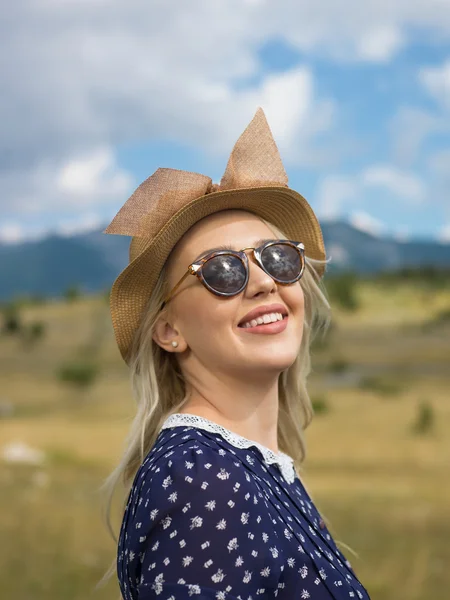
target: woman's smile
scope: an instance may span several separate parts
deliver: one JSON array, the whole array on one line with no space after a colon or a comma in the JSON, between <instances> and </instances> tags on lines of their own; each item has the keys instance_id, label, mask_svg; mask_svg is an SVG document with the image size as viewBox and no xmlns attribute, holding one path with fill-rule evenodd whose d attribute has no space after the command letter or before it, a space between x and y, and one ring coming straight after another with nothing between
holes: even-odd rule
<instances>
[{"instance_id":1,"label":"woman's smile","mask_svg":"<svg viewBox=\"0 0 450 600\"><path fill-rule=\"evenodd\" d=\"M238 327L238 329L246 333L267 334L274 334L283 332L287 328L289 316L285 316L281 321L277 321L265 324L257 324L256 326L242 327Z\"/></svg>"}]
</instances>

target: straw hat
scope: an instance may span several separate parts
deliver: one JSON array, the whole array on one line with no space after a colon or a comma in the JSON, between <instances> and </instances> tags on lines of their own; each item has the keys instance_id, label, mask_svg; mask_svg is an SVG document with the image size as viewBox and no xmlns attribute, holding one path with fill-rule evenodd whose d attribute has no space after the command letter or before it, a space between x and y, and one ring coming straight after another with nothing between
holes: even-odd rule
<instances>
[{"instance_id":1,"label":"straw hat","mask_svg":"<svg viewBox=\"0 0 450 600\"><path fill-rule=\"evenodd\" d=\"M285 232L289 239L305 243L305 256L325 261L326 256L321 228L312 208L300 194L288 187L288 179L263 110L259 107L253 119L237 141L230 156L226 170L219 185L213 184L211 178L200 174L173 169L161 168L140 185L122 207L103 233L132 236L129 251L129 264L119 275L113 284L110 297L110 308L116 340L123 359L128 363L131 344L144 310L167 258L176 244L189 229L202 218L226 209L242 209L268 220ZM320 267L317 272L321 278L324 273L324 268Z\"/></svg>"}]
</instances>

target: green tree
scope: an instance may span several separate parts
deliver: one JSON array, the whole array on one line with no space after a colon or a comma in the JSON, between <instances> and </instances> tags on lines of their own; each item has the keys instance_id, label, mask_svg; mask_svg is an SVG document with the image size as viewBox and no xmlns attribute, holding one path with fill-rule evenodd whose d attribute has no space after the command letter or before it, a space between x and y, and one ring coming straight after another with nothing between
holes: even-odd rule
<instances>
[{"instance_id":1,"label":"green tree","mask_svg":"<svg viewBox=\"0 0 450 600\"><path fill-rule=\"evenodd\" d=\"M359 308L359 304L356 293L357 283L358 279L355 273L349 271L341 274L330 277L326 285L328 293L332 303L335 302L344 309L348 311L354 311Z\"/></svg>"},{"instance_id":2,"label":"green tree","mask_svg":"<svg viewBox=\"0 0 450 600\"><path fill-rule=\"evenodd\" d=\"M22 321L20 311L18 305L14 303L10 303L3 308L3 314L2 333L9 335L14 335L20 333L22 329Z\"/></svg>"},{"instance_id":3,"label":"green tree","mask_svg":"<svg viewBox=\"0 0 450 600\"><path fill-rule=\"evenodd\" d=\"M65 297L68 302L72 302L78 299L81 295L81 293L78 286L74 285L72 285L67 288L64 294Z\"/></svg>"},{"instance_id":4,"label":"green tree","mask_svg":"<svg viewBox=\"0 0 450 600\"><path fill-rule=\"evenodd\" d=\"M311 399L313 410L315 415L327 413L329 410L329 406L328 401L325 395L321 394L322 395L313 396Z\"/></svg>"},{"instance_id":5,"label":"green tree","mask_svg":"<svg viewBox=\"0 0 450 600\"><path fill-rule=\"evenodd\" d=\"M68 362L60 366L57 371L57 376L59 380L72 386L78 389L85 389L91 386L94 382L99 372L99 366L93 361L80 359Z\"/></svg>"},{"instance_id":6,"label":"green tree","mask_svg":"<svg viewBox=\"0 0 450 600\"><path fill-rule=\"evenodd\" d=\"M23 328L22 332L23 338L25 343L29 345L33 345L39 340L43 338L46 331L46 326L44 322L40 321L35 321L30 324L26 327Z\"/></svg>"},{"instance_id":7,"label":"green tree","mask_svg":"<svg viewBox=\"0 0 450 600\"><path fill-rule=\"evenodd\" d=\"M432 404L427 400L422 400L419 404L416 419L412 426L412 432L418 435L423 435L429 433L434 427L435 418L434 417L434 410Z\"/></svg>"}]
</instances>

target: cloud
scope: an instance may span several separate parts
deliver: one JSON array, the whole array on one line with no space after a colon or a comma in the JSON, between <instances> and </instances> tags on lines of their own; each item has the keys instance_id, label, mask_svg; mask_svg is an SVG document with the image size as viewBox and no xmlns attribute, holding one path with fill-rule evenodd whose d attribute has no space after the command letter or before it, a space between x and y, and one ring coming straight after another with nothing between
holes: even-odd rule
<instances>
[{"instance_id":1,"label":"cloud","mask_svg":"<svg viewBox=\"0 0 450 600\"><path fill-rule=\"evenodd\" d=\"M346 209L363 205L370 189L374 187L380 187L385 189L394 197L409 205L420 205L425 197L425 185L419 177L411 173L402 171L388 165L373 165L353 175L345 175L333 174L322 178L319 182L316 194L316 203L321 217L327 219L334 219ZM356 213L357 218L360 213Z\"/></svg>"},{"instance_id":2,"label":"cloud","mask_svg":"<svg viewBox=\"0 0 450 600\"><path fill-rule=\"evenodd\" d=\"M393 159L396 164L405 167L410 167L417 159L425 141L429 136L439 131L443 132L449 129L448 123L439 116L419 108L407 106L401 106L391 119L388 127L393 141Z\"/></svg>"},{"instance_id":3,"label":"cloud","mask_svg":"<svg viewBox=\"0 0 450 600\"><path fill-rule=\"evenodd\" d=\"M405 43L404 35L400 27L393 24L380 26L368 31L364 36L359 39L357 44L358 56L365 60L379 63L388 61L402 48Z\"/></svg>"},{"instance_id":4,"label":"cloud","mask_svg":"<svg viewBox=\"0 0 450 600\"><path fill-rule=\"evenodd\" d=\"M337 175L325 177L320 181L316 197L319 212L324 219L335 219L341 212L342 206L350 201L354 201L357 197L359 190L358 182L354 178Z\"/></svg>"},{"instance_id":5,"label":"cloud","mask_svg":"<svg viewBox=\"0 0 450 600\"><path fill-rule=\"evenodd\" d=\"M335 109L334 102L317 98L314 87L314 79L310 70L303 67L285 73L269 75L262 80L259 86L234 92L224 85L211 88L209 97L206 89L200 90L202 99L215 97L214 109L205 114L203 126L209 133L204 145L217 154L227 154L259 105L264 107L268 120L286 164L300 163L306 166L316 164L322 160L321 148L315 148L314 137L318 133L332 128ZM3 196L14 209L13 214L44 213L49 210L55 210L63 213L74 208L81 210L107 203L111 204L131 193L132 177L119 167L110 147L93 147L82 154L69 154L61 159L47 158L31 165L25 176L22 168L0 170L0 184L5 192ZM218 135L210 135L213 130Z\"/></svg>"},{"instance_id":6,"label":"cloud","mask_svg":"<svg viewBox=\"0 0 450 600\"><path fill-rule=\"evenodd\" d=\"M434 205L441 205L443 213L441 218L441 222L450 220L450 149L444 149L435 152L430 155L427 162L431 180L433 181L433 189L430 195Z\"/></svg>"},{"instance_id":7,"label":"cloud","mask_svg":"<svg viewBox=\"0 0 450 600\"><path fill-rule=\"evenodd\" d=\"M439 67L426 67L421 69L419 73L419 80L428 92L437 102L445 107L450 108L450 59L449 59Z\"/></svg>"},{"instance_id":8,"label":"cloud","mask_svg":"<svg viewBox=\"0 0 450 600\"><path fill-rule=\"evenodd\" d=\"M117 166L111 149L105 148L100 148L88 155L70 160L63 164L55 174L55 186L57 194L63 196L65 203L74 202L84 204L97 204L106 201L110 202L126 193L131 185L131 176Z\"/></svg>"},{"instance_id":9,"label":"cloud","mask_svg":"<svg viewBox=\"0 0 450 600\"><path fill-rule=\"evenodd\" d=\"M235 140L260 104L265 109L286 164L313 169L339 160L347 139L339 134L340 105L317 85L311 61L318 57L332 63L386 63L409 44L412 30L444 40L450 39L450 5L439 0L396 1L384 0L347 0L344 4L326 0L315 4L284 0L275 3L264 0L230 1L204 0L124 3L117 0L64 0L25 0L5 5L0 29L2 94L0 100L0 184L2 188L1 206L5 221L14 223L21 214L37 214L56 209L62 214L76 208L87 215L94 204L111 203L128 191L130 176L119 168L112 152L117 146L150 140L170 140L226 158ZM266 74L257 51L269 40L280 40L301 55L301 64L283 73ZM443 69L423 72L423 83L430 92L442 96ZM432 125L425 122L412 139L418 147ZM405 136L403 152L409 143Z\"/></svg>"},{"instance_id":10,"label":"cloud","mask_svg":"<svg viewBox=\"0 0 450 600\"><path fill-rule=\"evenodd\" d=\"M354 227L371 235L378 237L385 233L386 233L386 227L384 223L370 215L370 214L364 211L353 211L349 217L349 221Z\"/></svg>"},{"instance_id":11,"label":"cloud","mask_svg":"<svg viewBox=\"0 0 450 600\"><path fill-rule=\"evenodd\" d=\"M450 223L448 223L440 229L438 236L438 239L443 243L450 243Z\"/></svg>"},{"instance_id":12,"label":"cloud","mask_svg":"<svg viewBox=\"0 0 450 600\"><path fill-rule=\"evenodd\" d=\"M399 242L406 242L410 240L411 238L410 232L409 228L401 224L393 234L393 238Z\"/></svg>"},{"instance_id":13,"label":"cloud","mask_svg":"<svg viewBox=\"0 0 450 600\"><path fill-rule=\"evenodd\" d=\"M64 237L70 237L74 235L97 230L103 226L105 222L104 218L93 212L89 212L82 215L76 219L69 219L60 221L53 229L54 232Z\"/></svg>"},{"instance_id":14,"label":"cloud","mask_svg":"<svg viewBox=\"0 0 450 600\"><path fill-rule=\"evenodd\" d=\"M9 222L3 224L0 228L0 242L9 244L13 244L22 242L25 238L25 232L22 226L19 223Z\"/></svg>"},{"instance_id":15,"label":"cloud","mask_svg":"<svg viewBox=\"0 0 450 600\"><path fill-rule=\"evenodd\" d=\"M228 126L235 123L238 131L249 120L259 96L263 98L267 87L257 51L268 40L278 39L302 53L307 58L320 56L332 61L387 61L408 41L408 29L418 28L442 37L450 37L450 7L439 0L399 1L393 4L389 0L346 1L344 5L327 0L314 5L285 0L277 2L204 1L150 3L139 0L131 5L114 0L86 2L43 0L25 0L5 7L1 36L3 93L0 103L0 120L3 130L0 140L0 166L28 168L43 159L68 158L85 153L98 146L113 146L135 140L163 138L222 152L230 139ZM332 101L313 97L319 109L312 130L321 131L331 117ZM252 80L257 93L244 92L241 83ZM250 111L246 98L254 100Z\"/></svg>"},{"instance_id":16,"label":"cloud","mask_svg":"<svg viewBox=\"0 0 450 600\"><path fill-rule=\"evenodd\" d=\"M99 148L86 155L60 162L54 162L46 161L39 164L27 174L27 178L21 178L22 173L18 171L0 172L0 186L3 191L3 196L15 200L12 205L10 201L6 206L6 212L10 211L23 215L40 213L51 211L64 214L75 209L84 209L94 205L105 204L113 205L117 199L127 193L132 185L132 179L130 175L118 166L112 151L106 148Z\"/></svg>"},{"instance_id":17,"label":"cloud","mask_svg":"<svg viewBox=\"0 0 450 600\"><path fill-rule=\"evenodd\" d=\"M416 204L421 203L425 194L425 186L419 177L410 173L400 171L394 167L387 165L376 165L368 168L363 172L361 177L363 185L368 187L375 186L384 188L388 190L394 195Z\"/></svg>"},{"instance_id":18,"label":"cloud","mask_svg":"<svg viewBox=\"0 0 450 600\"><path fill-rule=\"evenodd\" d=\"M6 222L0 225L0 243L10 245L19 244L28 241L36 241L46 238L50 233L66 237L70 237L74 235L98 230L104 227L105 223L105 218L93 212L87 212L75 217L58 220L54 223L50 225L40 226L33 223L24 224L12 221Z\"/></svg>"},{"instance_id":19,"label":"cloud","mask_svg":"<svg viewBox=\"0 0 450 600\"><path fill-rule=\"evenodd\" d=\"M245 127L256 106L262 106L285 163L308 167L326 159L326 155L315 144L315 136L320 133L332 130L337 110L336 104L330 99L321 99L316 94L313 74L309 68L301 67L279 74L272 74L265 77L259 87L231 93L227 96L233 102L241 121L238 130L231 113L221 122L224 129L221 137L228 138L224 152L229 152L241 130ZM223 106L223 112L229 112L231 104L229 100L227 105Z\"/></svg>"},{"instance_id":20,"label":"cloud","mask_svg":"<svg viewBox=\"0 0 450 600\"><path fill-rule=\"evenodd\" d=\"M343 266L349 263L350 257L349 253L344 247L339 244L330 244L327 248L327 254L331 260L332 264L337 264Z\"/></svg>"},{"instance_id":21,"label":"cloud","mask_svg":"<svg viewBox=\"0 0 450 600\"><path fill-rule=\"evenodd\" d=\"M433 175L441 178L450 184L450 148L438 151L437 151L430 155L428 159L428 165L430 170Z\"/></svg>"}]
</instances>

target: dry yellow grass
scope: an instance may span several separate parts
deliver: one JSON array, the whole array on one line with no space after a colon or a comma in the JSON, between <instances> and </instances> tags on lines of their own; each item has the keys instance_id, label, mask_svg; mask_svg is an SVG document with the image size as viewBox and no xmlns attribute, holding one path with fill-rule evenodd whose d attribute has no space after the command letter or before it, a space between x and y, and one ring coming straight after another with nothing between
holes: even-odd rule
<instances>
[{"instance_id":1,"label":"dry yellow grass","mask_svg":"<svg viewBox=\"0 0 450 600\"><path fill-rule=\"evenodd\" d=\"M406 284L387 291L369 282L360 287L361 310L352 315L334 309L337 326L327 349L315 352L310 387L312 394L323 394L329 411L316 416L307 433L308 453L302 476L315 501L328 518L336 538L351 546L359 554L359 559L343 548L374 600L444 600L450 587L449 561L450 507L450 404L448 398L449 326L426 330L418 326L450 305L450 293L441 290L425 303L425 292L414 293L414 287ZM44 320L49 334L32 349L26 349L18 339L0 339L0 403L11 403L14 413L0 420L0 450L11 442L20 441L47 452L47 462L37 467L0 462L0 532L8 542L0 545L0 584L4 597L19 600L54 600L117 599L118 589L115 577L106 587L94 593L93 588L115 556L115 545L101 523L98 487L119 458L134 410L126 370L117 353L105 301L92 298L71 304L60 303L29 308L25 313L25 320ZM54 378L60 362L74 358L97 335L102 370L98 380L88 392L76 394ZM389 378L399 385L398 393L384 394L373 389L326 385L325 365L335 357L345 359L356 372L374 372L378 378ZM412 424L417 418L419 402L425 398L432 407L436 426L428 433L421 436L410 433ZM114 510L116 531L120 523L118 497Z\"/></svg>"}]
</instances>

